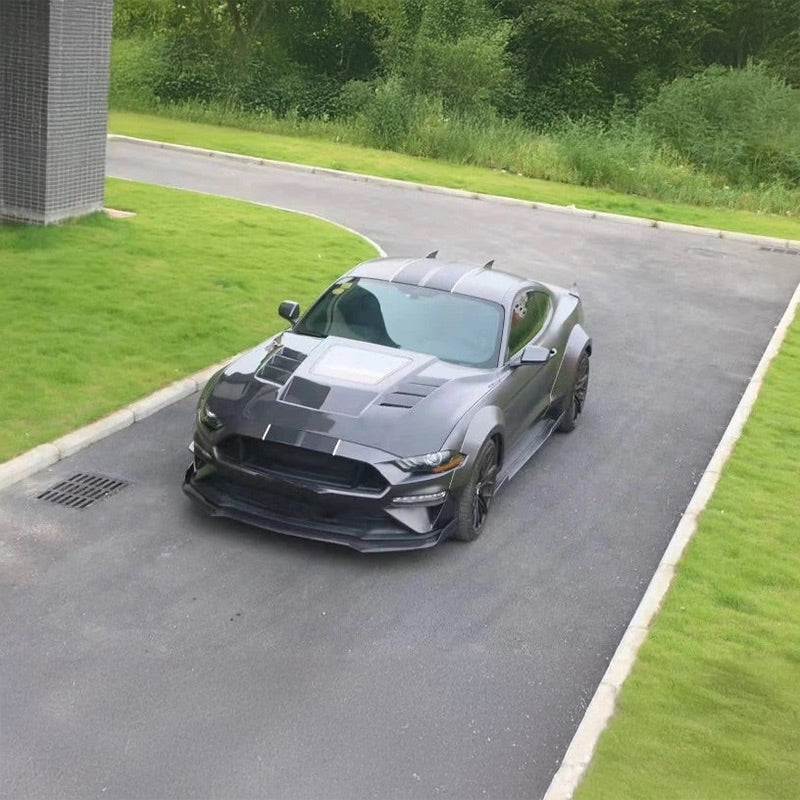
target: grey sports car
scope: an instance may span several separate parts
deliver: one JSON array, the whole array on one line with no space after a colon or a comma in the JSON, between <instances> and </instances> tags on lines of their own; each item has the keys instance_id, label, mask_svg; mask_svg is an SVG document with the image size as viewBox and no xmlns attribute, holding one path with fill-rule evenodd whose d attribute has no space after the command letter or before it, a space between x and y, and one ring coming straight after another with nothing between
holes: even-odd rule
<instances>
[{"instance_id":1,"label":"grey sports car","mask_svg":"<svg viewBox=\"0 0 800 800\"><path fill-rule=\"evenodd\" d=\"M493 497L501 484L515 474L555 430L573 430L586 400L592 343L584 328L579 292L528 280L484 265L440 261L434 252L425 258L379 258L357 265L328 288L303 316L296 302L284 301L278 311L292 326L245 354L212 377L199 397L192 463L185 474L184 491L211 512L282 533L347 545L363 552L428 548L449 537L469 542L482 532Z\"/></svg>"}]
</instances>

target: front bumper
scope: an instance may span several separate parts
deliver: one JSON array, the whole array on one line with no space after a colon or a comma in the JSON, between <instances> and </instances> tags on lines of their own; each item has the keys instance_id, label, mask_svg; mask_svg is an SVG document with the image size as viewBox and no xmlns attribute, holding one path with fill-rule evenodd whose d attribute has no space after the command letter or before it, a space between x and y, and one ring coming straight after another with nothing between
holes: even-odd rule
<instances>
[{"instance_id":1,"label":"front bumper","mask_svg":"<svg viewBox=\"0 0 800 800\"><path fill-rule=\"evenodd\" d=\"M449 492L443 502L435 506L403 508L392 504L390 491L373 497L362 494L320 491L301 484L262 474L256 475L229 469L226 465L217 463L198 463L197 459L187 470L182 490L213 516L226 517L281 534L344 545L362 552L418 550L433 547L451 534L455 526L455 501Z\"/></svg>"}]
</instances>

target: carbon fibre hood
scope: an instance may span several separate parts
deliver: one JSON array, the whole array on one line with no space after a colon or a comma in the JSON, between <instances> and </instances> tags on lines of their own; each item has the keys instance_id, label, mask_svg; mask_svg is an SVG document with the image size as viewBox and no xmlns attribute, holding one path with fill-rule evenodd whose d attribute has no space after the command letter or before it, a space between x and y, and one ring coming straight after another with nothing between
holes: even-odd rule
<instances>
[{"instance_id":1,"label":"carbon fibre hood","mask_svg":"<svg viewBox=\"0 0 800 800\"><path fill-rule=\"evenodd\" d=\"M463 367L418 353L334 337L320 339L284 332L240 357L223 371L209 395L208 407L223 423L224 433L263 438L268 430L283 430L292 442L314 448L315 434L369 447L396 456L409 456L439 450L454 427L486 393L496 374L492 371Z\"/></svg>"}]
</instances>

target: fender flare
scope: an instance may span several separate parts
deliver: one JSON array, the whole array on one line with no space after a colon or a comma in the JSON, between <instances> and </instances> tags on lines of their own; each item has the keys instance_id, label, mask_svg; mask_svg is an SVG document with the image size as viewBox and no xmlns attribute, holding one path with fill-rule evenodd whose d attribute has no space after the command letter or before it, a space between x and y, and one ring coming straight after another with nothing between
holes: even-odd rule
<instances>
[{"instance_id":1,"label":"fender flare","mask_svg":"<svg viewBox=\"0 0 800 800\"><path fill-rule=\"evenodd\" d=\"M551 402L559 402L566 396L571 389L578 360L585 350L590 357L592 352L592 340L580 324L575 324L568 338L563 359L555 382L552 390L551 397Z\"/></svg>"},{"instance_id":2,"label":"fender flare","mask_svg":"<svg viewBox=\"0 0 800 800\"><path fill-rule=\"evenodd\" d=\"M471 420L463 439L462 450L468 457L474 458L485 441L491 437L497 436L499 440L499 462L503 464L504 448L505 426L504 414L498 406L488 406L479 410Z\"/></svg>"}]
</instances>

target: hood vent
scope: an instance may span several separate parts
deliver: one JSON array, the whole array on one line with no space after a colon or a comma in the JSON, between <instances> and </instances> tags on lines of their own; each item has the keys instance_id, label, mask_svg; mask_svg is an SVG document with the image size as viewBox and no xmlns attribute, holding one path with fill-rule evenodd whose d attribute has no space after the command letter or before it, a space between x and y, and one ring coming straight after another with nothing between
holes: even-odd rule
<instances>
[{"instance_id":1,"label":"hood vent","mask_svg":"<svg viewBox=\"0 0 800 800\"><path fill-rule=\"evenodd\" d=\"M384 396L379 405L386 407L413 408L418 402L429 395L445 381L434 383L406 382L396 387L394 391Z\"/></svg>"},{"instance_id":2,"label":"hood vent","mask_svg":"<svg viewBox=\"0 0 800 800\"><path fill-rule=\"evenodd\" d=\"M256 374L260 378L283 386L306 357L306 354L281 345L266 359Z\"/></svg>"}]
</instances>

